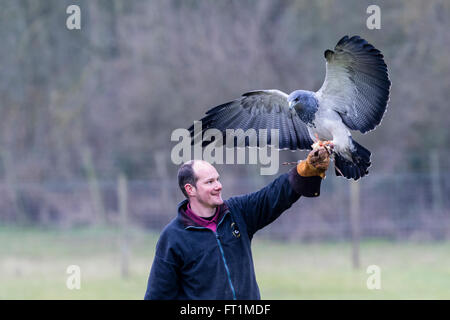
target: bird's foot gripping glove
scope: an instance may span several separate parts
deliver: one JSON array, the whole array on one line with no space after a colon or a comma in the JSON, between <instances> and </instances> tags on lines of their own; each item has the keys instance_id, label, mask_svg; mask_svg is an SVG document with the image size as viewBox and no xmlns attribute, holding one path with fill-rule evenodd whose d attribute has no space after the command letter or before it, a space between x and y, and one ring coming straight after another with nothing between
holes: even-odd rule
<instances>
[{"instance_id":1,"label":"bird's foot gripping glove","mask_svg":"<svg viewBox=\"0 0 450 320\"><path fill-rule=\"evenodd\" d=\"M325 141L319 140L313 144L312 147L313 150L317 149L321 147L324 147L328 152L331 156L332 151L333 153L334 145L332 141ZM317 138L317 135L316 136Z\"/></svg>"},{"instance_id":2,"label":"bird's foot gripping glove","mask_svg":"<svg viewBox=\"0 0 450 320\"><path fill-rule=\"evenodd\" d=\"M330 153L329 149L325 146L318 146L312 150L308 155L306 159L299 162L297 166L297 171L299 175L305 177L320 176L322 179L325 178L325 173L328 168L330 160Z\"/></svg>"}]
</instances>

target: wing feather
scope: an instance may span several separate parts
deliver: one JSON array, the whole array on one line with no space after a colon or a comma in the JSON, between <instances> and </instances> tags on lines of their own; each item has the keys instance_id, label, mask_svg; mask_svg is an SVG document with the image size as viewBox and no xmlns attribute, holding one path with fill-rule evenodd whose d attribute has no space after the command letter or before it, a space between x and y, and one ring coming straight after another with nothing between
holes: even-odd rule
<instances>
[{"instance_id":1,"label":"wing feather","mask_svg":"<svg viewBox=\"0 0 450 320\"><path fill-rule=\"evenodd\" d=\"M287 99L288 95L282 91L276 90L259 90L245 93L238 99L217 106L207 111L205 117L200 120L202 123L202 135L207 130L213 128L220 130L223 135L223 143L227 144L227 139L232 139L226 135L226 129L242 129L244 133L249 129L255 129L257 136L257 146L263 146L267 144L271 144L271 137L270 133L272 129L279 129L279 148L295 150L300 149L310 149L313 142L310 136L306 126L298 117L295 111L289 109ZM241 134L234 138L235 141L244 142L246 147L250 145L248 139ZM267 138L263 141L259 141L260 137L259 134L261 129L267 129ZM192 139L194 134L194 125L189 128ZM204 145L211 143L211 141L206 141Z\"/></svg>"},{"instance_id":2,"label":"wing feather","mask_svg":"<svg viewBox=\"0 0 450 320\"><path fill-rule=\"evenodd\" d=\"M330 108L338 112L346 125L353 130L358 130L364 133L375 128L381 121L386 110L391 83L388 76L388 71L381 52L359 36L350 37L344 36L337 44L334 51L326 50L324 54L326 59L326 76L323 85L316 93L320 107Z\"/></svg>"}]
</instances>

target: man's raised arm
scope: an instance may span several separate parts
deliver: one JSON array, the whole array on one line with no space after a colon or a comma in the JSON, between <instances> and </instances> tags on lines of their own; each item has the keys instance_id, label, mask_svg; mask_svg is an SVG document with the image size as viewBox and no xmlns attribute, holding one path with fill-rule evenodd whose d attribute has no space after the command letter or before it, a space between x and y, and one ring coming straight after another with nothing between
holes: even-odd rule
<instances>
[{"instance_id":1,"label":"man's raised arm","mask_svg":"<svg viewBox=\"0 0 450 320\"><path fill-rule=\"evenodd\" d=\"M240 212L246 222L248 234L251 238L255 232L269 224L277 218L295 202L302 196L309 197L316 197L320 195L320 188L321 182L324 177L330 161L328 149L320 147L311 151L308 155L307 159L300 162L287 173L282 175L265 187L256 192L230 198L227 202L227 205Z\"/></svg>"}]
</instances>

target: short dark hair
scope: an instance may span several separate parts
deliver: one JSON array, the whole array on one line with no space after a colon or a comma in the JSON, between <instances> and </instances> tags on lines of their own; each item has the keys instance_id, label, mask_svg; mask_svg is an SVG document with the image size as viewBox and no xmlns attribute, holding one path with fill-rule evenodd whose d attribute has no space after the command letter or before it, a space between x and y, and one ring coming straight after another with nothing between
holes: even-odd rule
<instances>
[{"instance_id":1,"label":"short dark hair","mask_svg":"<svg viewBox=\"0 0 450 320\"><path fill-rule=\"evenodd\" d=\"M182 165L179 169L178 172L178 183L181 190L187 199L189 197L184 187L186 184L190 184L194 186L195 188L198 177L196 176L193 168L194 160L190 160Z\"/></svg>"}]
</instances>

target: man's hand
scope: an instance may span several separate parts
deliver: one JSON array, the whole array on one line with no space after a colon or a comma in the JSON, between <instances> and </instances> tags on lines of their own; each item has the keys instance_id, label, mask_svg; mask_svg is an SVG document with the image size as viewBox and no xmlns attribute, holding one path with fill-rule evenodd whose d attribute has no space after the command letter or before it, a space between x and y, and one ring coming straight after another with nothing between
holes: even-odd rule
<instances>
[{"instance_id":1,"label":"man's hand","mask_svg":"<svg viewBox=\"0 0 450 320\"><path fill-rule=\"evenodd\" d=\"M330 152L323 146L319 147L314 149L308 154L307 159L300 162L297 166L297 170L298 174L304 177L319 176L324 179L325 173L328 168L330 160Z\"/></svg>"}]
</instances>

